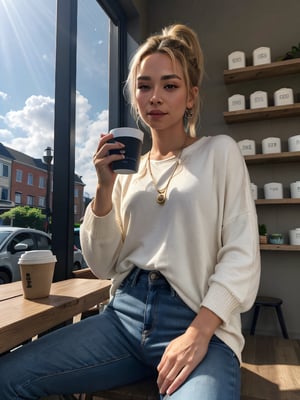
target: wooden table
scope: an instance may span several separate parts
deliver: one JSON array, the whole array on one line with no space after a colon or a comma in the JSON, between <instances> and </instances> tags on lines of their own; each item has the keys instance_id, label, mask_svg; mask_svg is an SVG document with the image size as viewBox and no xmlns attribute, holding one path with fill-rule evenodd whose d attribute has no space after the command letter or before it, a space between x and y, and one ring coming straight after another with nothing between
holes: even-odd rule
<instances>
[{"instance_id":1,"label":"wooden table","mask_svg":"<svg viewBox=\"0 0 300 400\"><path fill-rule=\"evenodd\" d=\"M71 319L75 316L104 301L109 297L109 292L111 281L107 280L74 278L53 283L49 297L31 300L24 299L21 285L21 281L8 284L0 285L0 354L9 350L19 345L25 341L54 327L62 323Z\"/></svg>"}]
</instances>

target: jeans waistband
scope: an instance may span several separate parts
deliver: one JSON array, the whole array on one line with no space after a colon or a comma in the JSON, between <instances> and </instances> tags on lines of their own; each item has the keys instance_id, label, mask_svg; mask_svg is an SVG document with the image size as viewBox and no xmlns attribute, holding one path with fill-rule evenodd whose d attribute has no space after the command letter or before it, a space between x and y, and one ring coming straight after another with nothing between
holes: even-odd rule
<instances>
[{"instance_id":1,"label":"jeans waistband","mask_svg":"<svg viewBox=\"0 0 300 400\"><path fill-rule=\"evenodd\" d=\"M139 283L143 283L148 285L149 286L156 287L154 286L160 287L169 288L172 294L176 294L173 288L172 288L167 280L161 272L157 270L144 270L138 267L134 267L134 268L131 272L127 278L130 282L130 284L132 287L137 285Z\"/></svg>"}]
</instances>

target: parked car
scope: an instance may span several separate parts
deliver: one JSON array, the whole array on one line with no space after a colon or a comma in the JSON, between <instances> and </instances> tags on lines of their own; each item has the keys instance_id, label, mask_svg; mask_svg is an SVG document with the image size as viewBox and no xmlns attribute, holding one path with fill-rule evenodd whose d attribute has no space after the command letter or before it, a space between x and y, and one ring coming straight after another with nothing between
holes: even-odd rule
<instances>
[{"instance_id":1,"label":"parked car","mask_svg":"<svg viewBox=\"0 0 300 400\"><path fill-rule=\"evenodd\" d=\"M51 237L45 232L29 228L22 228L7 226L0 226L0 284L8 283L14 281L20 280L20 274L18 262L20 255L26 251L35 250L44 250L51 249ZM74 245L74 269L80 269L85 265L81 251Z\"/></svg>"}]
</instances>

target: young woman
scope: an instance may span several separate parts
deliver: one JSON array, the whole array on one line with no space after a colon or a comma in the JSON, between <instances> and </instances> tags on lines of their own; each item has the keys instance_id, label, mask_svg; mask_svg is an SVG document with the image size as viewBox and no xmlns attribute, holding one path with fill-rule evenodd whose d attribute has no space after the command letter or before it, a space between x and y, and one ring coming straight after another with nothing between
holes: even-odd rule
<instances>
[{"instance_id":1,"label":"young woman","mask_svg":"<svg viewBox=\"0 0 300 400\"><path fill-rule=\"evenodd\" d=\"M138 173L131 175L116 175L111 168L112 161L122 159L122 155L110 154L110 149L123 148L120 143L111 143L112 134L102 135L94 157L98 181L95 198L87 209L81 229L82 248L86 260L97 276L112 279L112 298L104 313L57 331L1 359L0 374L0 399L33 399L52 393L75 393L110 388L155 375L162 399L185 400L238 400L240 396L240 361L244 341L241 331L240 314L251 307L257 292L260 270L257 223L247 170L237 144L231 139L223 135L211 137L196 137L196 124L199 113L200 85L203 73L202 53L195 33L184 25L174 25L151 37L139 48L132 62L127 83L131 104L138 119L151 130L152 149L142 157Z\"/></svg>"}]
</instances>

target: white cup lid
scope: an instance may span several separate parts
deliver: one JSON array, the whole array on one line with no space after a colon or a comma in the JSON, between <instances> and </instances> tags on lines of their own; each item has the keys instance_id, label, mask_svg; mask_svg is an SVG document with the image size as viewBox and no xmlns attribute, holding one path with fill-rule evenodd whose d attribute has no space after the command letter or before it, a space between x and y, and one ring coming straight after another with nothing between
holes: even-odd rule
<instances>
[{"instance_id":1,"label":"white cup lid","mask_svg":"<svg viewBox=\"0 0 300 400\"><path fill-rule=\"evenodd\" d=\"M31 251L27 251L20 256L18 263L21 264L36 264L52 262L56 262L57 260L55 254L54 256L51 250L33 250Z\"/></svg>"}]
</instances>

